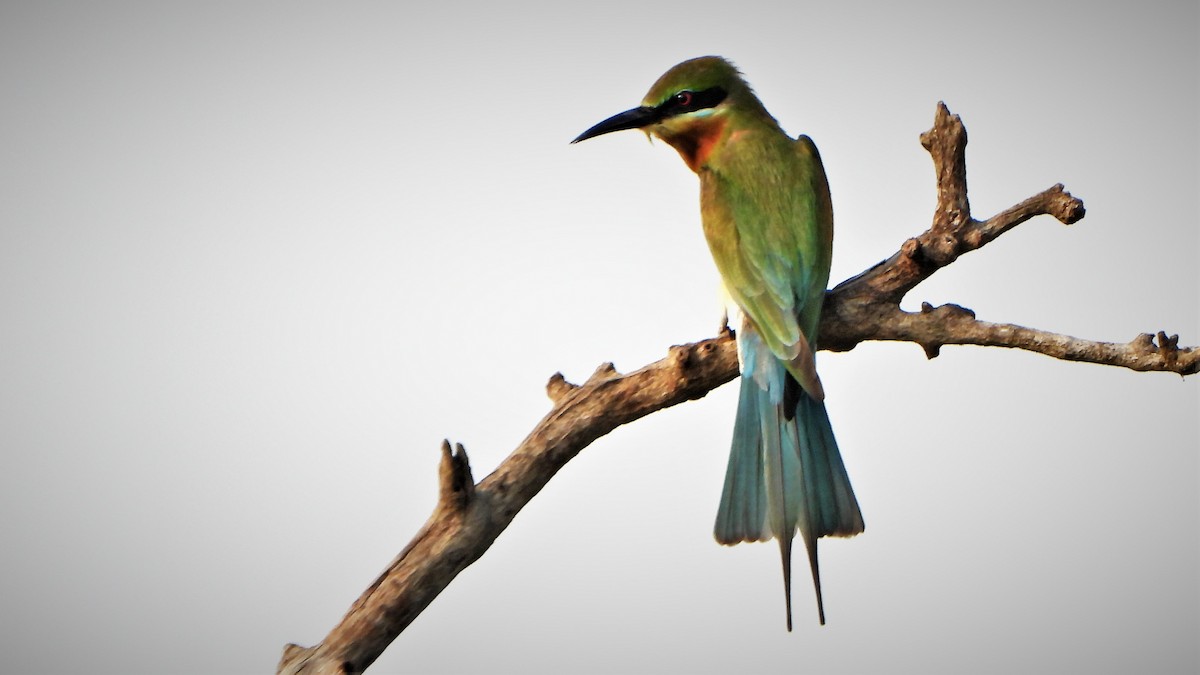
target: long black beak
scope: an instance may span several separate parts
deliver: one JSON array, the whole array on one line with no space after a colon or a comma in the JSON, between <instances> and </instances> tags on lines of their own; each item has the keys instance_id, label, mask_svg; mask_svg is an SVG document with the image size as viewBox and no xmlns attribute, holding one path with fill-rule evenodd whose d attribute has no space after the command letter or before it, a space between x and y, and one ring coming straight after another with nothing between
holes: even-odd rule
<instances>
[{"instance_id":1,"label":"long black beak","mask_svg":"<svg viewBox=\"0 0 1200 675\"><path fill-rule=\"evenodd\" d=\"M639 107L615 115L593 126L571 141L572 144L611 132L644 127L661 120L662 116L660 111L654 108L646 107Z\"/></svg>"}]
</instances>

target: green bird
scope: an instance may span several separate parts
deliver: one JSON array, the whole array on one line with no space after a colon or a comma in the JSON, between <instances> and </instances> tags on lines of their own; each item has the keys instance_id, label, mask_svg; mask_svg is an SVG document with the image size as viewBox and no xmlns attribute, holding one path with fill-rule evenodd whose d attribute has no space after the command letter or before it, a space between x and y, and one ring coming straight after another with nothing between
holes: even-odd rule
<instances>
[{"instance_id":1,"label":"green bird","mask_svg":"<svg viewBox=\"0 0 1200 675\"><path fill-rule=\"evenodd\" d=\"M791 592L791 547L797 528L806 546L815 589L820 624L825 624L816 542L821 536L854 536L865 526L832 430L814 363L821 309L830 271L833 233L831 197L818 149L806 135L791 140L765 108L733 64L721 57L706 56L679 63L659 78L638 107L606 119L578 136L573 143L619 130L640 129L672 146L699 177L702 228L730 302L726 321L734 325L742 380L727 473L714 530L716 541L726 545L777 538L781 550L788 631L792 629Z\"/></svg>"}]
</instances>

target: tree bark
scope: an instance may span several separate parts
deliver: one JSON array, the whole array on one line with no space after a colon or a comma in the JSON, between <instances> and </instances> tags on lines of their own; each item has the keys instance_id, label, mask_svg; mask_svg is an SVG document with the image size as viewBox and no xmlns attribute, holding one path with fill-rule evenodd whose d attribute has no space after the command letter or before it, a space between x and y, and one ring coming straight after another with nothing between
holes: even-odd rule
<instances>
[{"instance_id":1,"label":"tree bark","mask_svg":"<svg viewBox=\"0 0 1200 675\"><path fill-rule=\"evenodd\" d=\"M492 474L475 484L464 447L443 442L438 505L425 525L361 596L321 643L310 648L287 644L277 670L281 674L338 674L363 672L461 571L480 557L532 497L580 450L619 426L666 407L701 397L738 375L735 342L730 332L707 340L670 348L667 357L624 376L606 362L583 385L573 385L556 373L546 386L554 407ZM919 312L906 312L898 305L909 291L940 269L1036 215L1051 215L1066 225L1079 221L1085 214L1083 203L1058 184L983 221L972 219L967 193L965 161L966 132L960 119L939 102L933 128L920 136L935 165L938 200L930 230L906 241L894 255L827 292L821 324L821 349L846 352L867 339L915 342L933 359L944 344L965 344L1024 349L1060 359L1187 375L1200 371L1200 348L1178 348L1178 335L1144 333L1125 343L1097 342L1011 324L980 321L971 310L951 303L936 307L925 303Z\"/></svg>"}]
</instances>

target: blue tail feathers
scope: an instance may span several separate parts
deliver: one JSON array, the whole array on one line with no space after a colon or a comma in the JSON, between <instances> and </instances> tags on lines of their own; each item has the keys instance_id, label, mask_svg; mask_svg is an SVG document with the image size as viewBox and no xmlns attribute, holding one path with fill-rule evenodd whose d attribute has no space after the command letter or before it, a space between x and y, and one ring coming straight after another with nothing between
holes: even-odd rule
<instances>
[{"instance_id":1,"label":"blue tail feathers","mask_svg":"<svg viewBox=\"0 0 1200 675\"><path fill-rule=\"evenodd\" d=\"M782 364L752 339L743 348L743 374L729 462L714 531L715 539L722 544L779 539L783 559L788 626L791 630L790 585L791 542L798 529L805 542L817 597L819 620L825 624L817 558L817 538L824 536L852 536L863 531L863 521L823 403L800 391L799 396L784 396L789 375Z\"/></svg>"}]
</instances>

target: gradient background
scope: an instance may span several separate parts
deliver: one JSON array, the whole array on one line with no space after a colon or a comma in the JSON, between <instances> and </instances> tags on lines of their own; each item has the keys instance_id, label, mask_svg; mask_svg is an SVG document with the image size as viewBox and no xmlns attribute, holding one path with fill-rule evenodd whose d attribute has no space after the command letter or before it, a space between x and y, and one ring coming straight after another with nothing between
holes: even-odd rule
<instances>
[{"instance_id":1,"label":"gradient background","mask_svg":"<svg viewBox=\"0 0 1200 675\"><path fill-rule=\"evenodd\" d=\"M478 478L491 471L550 408L542 387L556 369L579 382L605 359L629 371L716 331L715 275L698 225L697 182L671 149L628 132L569 147L568 140L597 121L636 104L659 73L682 59L713 52L734 58L788 132L811 134L827 161L837 216L834 281L863 270L927 227L935 197L930 159L917 141L941 99L966 121L972 207L983 218L1060 181L1087 203L1088 218L1070 228L1040 217L939 273L904 302L958 302L991 319L1117 342L1161 328L1198 344L1198 24L1196 3L530 3L412 8L404 3L58 3L0 3L0 671L16 673L272 673L285 642L316 643L430 515L441 438L465 443ZM736 386L620 429L583 452L395 643L371 672L725 673L730 672L1195 672L1198 665L1198 382L994 349L948 347L932 362L915 345L871 344L820 359L831 414L869 526L861 537L821 545L829 626L819 627L801 562L796 590L797 632L785 633L776 546L717 547L710 539L735 406Z\"/></svg>"}]
</instances>

